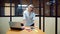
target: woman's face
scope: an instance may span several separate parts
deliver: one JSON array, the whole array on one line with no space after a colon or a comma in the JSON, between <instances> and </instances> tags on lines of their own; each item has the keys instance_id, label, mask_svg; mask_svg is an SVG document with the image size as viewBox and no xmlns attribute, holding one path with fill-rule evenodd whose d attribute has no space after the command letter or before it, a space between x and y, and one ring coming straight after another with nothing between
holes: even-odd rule
<instances>
[{"instance_id":1,"label":"woman's face","mask_svg":"<svg viewBox=\"0 0 60 34\"><path fill-rule=\"evenodd\" d=\"M28 7L28 9L29 11L33 11L34 9L34 7Z\"/></svg>"}]
</instances>

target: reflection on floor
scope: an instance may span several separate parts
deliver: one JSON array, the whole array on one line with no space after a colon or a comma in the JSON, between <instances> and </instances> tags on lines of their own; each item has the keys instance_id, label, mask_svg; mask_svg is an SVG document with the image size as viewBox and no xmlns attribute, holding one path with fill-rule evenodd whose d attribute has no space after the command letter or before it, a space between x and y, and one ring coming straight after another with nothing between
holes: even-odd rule
<instances>
[{"instance_id":1,"label":"reflection on floor","mask_svg":"<svg viewBox=\"0 0 60 34\"><path fill-rule=\"evenodd\" d=\"M5 34L44 34L46 33L38 29L36 29L31 31L30 32L26 30L21 30L23 31L17 30L10 30Z\"/></svg>"}]
</instances>

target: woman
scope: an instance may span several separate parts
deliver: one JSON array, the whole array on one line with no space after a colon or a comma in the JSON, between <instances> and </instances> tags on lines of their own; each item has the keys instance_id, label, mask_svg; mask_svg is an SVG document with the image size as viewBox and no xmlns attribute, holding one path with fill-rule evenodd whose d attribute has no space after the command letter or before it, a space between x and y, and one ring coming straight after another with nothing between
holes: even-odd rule
<instances>
[{"instance_id":1,"label":"woman","mask_svg":"<svg viewBox=\"0 0 60 34\"><path fill-rule=\"evenodd\" d=\"M26 26L29 27L33 26L34 28L34 25L35 21L34 23L35 18L34 7L32 4L30 5L29 5L27 9L23 12L23 16L24 26L22 27Z\"/></svg>"}]
</instances>

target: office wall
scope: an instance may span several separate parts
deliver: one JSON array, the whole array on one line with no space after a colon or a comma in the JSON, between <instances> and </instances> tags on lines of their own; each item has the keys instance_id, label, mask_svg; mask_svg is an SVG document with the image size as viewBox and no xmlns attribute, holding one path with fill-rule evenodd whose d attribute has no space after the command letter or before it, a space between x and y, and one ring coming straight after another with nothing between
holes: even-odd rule
<instances>
[{"instance_id":1,"label":"office wall","mask_svg":"<svg viewBox=\"0 0 60 34\"><path fill-rule=\"evenodd\" d=\"M43 17L41 17L41 29L43 32Z\"/></svg>"},{"instance_id":2,"label":"office wall","mask_svg":"<svg viewBox=\"0 0 60 34\"><path fill-rule=\"evenodd\" d=\"M58 25L58 29L57 27L58 31L58 34L60 34L60 18L58 18L58 24L57 22Z\"/></svg>"},{"instance_id":3,"label":"office wall","mask_svg":"<svg viewBox=\"0 0 60 34\"><path fill-rule=\"evenodd\" d=\"M44 21L45 25L45 33L48 34L55 34L55 17L45 17L45 23ZM43 32L43 17L41 17L41 29Z\"/></svg>"},{"instance_id":4,"label":"office wall","mask_svg":"<svg viewBox=\"0 0 60 34\"><path fill-rule=\"evenodd\" d=\"M55 18L53 17L46 17L45 20L45 30L46 34L55 34ZM60 18L58 18L57 23L58 24L57 27L58 34L60 34Z\"/></svg>"},{"instance_id":5,"label":"office wall","mask_svg":"<svg viewBox=\"0 0 60 34\"><path fill-rule=\"evenodd\" d=\"M10 18L8 17L0 17L0 34L6 34L6 33L9 29L9 24Z\"/></svg>"},{"instance_id":6,"label":"office wall","mask_svg":"<svg viewBox=\"0 0 60 34\"><path fill-rule=\"evenodd\" d=\"M46 34L55 34L55 18L53 17L45 17L45 30Z\"/></svg>"}]
</instances>

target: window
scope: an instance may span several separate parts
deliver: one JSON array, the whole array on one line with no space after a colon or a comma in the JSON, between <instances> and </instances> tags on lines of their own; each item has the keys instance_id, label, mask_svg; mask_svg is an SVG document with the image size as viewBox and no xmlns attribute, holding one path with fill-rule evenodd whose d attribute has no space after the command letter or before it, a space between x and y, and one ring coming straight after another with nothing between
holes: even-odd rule
<instances>
[{"instance_id":1,"label":"window","mask_svg":"<svg viewBox=\"0 0 60 34\"><path fill-rule=\"evenodd\" d=\"M22 15L22 13L26 8L28 5L32 3L35 7L35 12L38 16L40 11L41 12L41 16L43 16L43 12L44 12L46 13L44 15L49 17L56 16L56 11L55 13L56 6L55 8L56 5L54 4L56 4L55 1L56 0L51 1L53 0L45 0L44 7L45 5L45 9L44 8L43 5L43 1L41 1L41 11L38 10L40 10L39 7L39 0L32 0L30 3L30 0L25 0L20 2L20 0L15 0L17 1L12 0L12 4L11 2L12 6L10 6L10 5L10 1L9 0L7 1L3 1L5 2L1 1L0 8L0 16L10 16L12 14L12 16L18 16ZM60 1L58 0L58 10L57 15L60 16L60 9L59 11L60 7ZM10 14L10 7L11 7L12 11L11 9L12 13ZM46 11L43 11L43 8L44 10ZM35 4L35 2L36 2L36 3Z\"/></svg>"},{"instance_id":2,"label":"window","mask_svg":"<svg viewBox=\"0 0 60 34\"><path fill-rule=\"evenodd\" d=\"M59 17L60 15L60 0L58 0L58 12L57 13Z\"/></svg>"},{"instance_id":3,"label":"window","mask_svg":"<svg viewBox=\"0 0 60 34\"><path fill-rule=\"evenodd\" d=\"M22 5L18 4L16 8L18 9L14 9L17 11L15 11L15 15L18 16L22 15L23 11L26 10L27 6L28 5Z\"/></svg>"},{"instance_id":4,"label":"window","mask_svg":"<svg viewBox=\"0 0 60 34\"><path fill-rule=\"evenodd\" d=\"M56 4L55 6L55 0L47 0L49 1L45 1L45 16L56 16L55 12L56 14L55 9Z\"/></svg>"}]
</instances>

